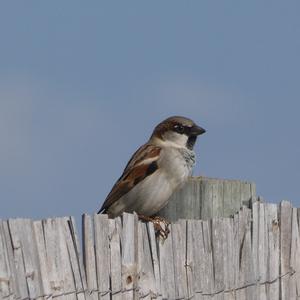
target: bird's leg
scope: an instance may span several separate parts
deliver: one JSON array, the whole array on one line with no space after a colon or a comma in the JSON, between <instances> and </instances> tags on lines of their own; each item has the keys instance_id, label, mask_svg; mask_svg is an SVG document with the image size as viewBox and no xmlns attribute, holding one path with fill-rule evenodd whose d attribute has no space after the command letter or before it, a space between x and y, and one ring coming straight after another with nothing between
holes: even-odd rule
<instances>
[{"instance_id":1,"label":"bird's leg","mask_svg":"<svg viewBox=\"0 0 300 300\"><path fill-rule=\"evenodd\" d=\"M147 222L151 222L153 223L156 235L161 237L164 239L166 239L167 238L169 233L170 233L169 226L170 223L165 219L159 216L151 217L150 217L143 215L138 215L139 219L140 219ZM162 226L161 224L163 224L163 228Z\"/></svg>"},{"instance_id":2,"label":"bird's leg","mask_svg":"<svg viewBox=\"0 0 300 300\"><path fill-rule=\"evenodd\" d=\"M152 222L153 220L153 218L140 214L138 214L138 218L143 221L148 222Z\"/></svg>"},{"instance_id":3,"label":"bird's leg","mask_svg":"<svg viewBox=\"0 0 300 300\"><path fill-rule=\"evenodd\" d=\"M161 237L164 239L166 239L167 238L169 233L170 233L169 226L170 222L163 218L159 216L155 216L154 218L153 216L153 222L156 233L156 235ZM163 224L163 228L162 226L161 224Z\"/></svg>"}]
</instances>

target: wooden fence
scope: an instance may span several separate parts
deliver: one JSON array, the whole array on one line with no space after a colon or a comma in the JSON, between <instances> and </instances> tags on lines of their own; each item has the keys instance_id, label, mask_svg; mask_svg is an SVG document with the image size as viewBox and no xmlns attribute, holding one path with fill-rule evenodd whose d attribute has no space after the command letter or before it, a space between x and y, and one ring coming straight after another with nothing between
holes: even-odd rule
<instances>
[{"instance_id":1,"label":"wooden fence","mask_svg":"<svg viewBox=\"0 0 300 300\"><path fill-rule=\"evenodd\" d=\"M299 233L300 211L285 200L278 205L264 203L253 197L248 207L243 206L238 212L228 217L217 217L206 220L182 219L171 224L170 234L165 241L156 238L152 224L139 222L136 215L124 214L122 218L108 219L106 215L83 215L83 237L82 256L73 218L59 218L36 221L25 219L12 219L0 222L0 299L18 299L22 300L39 299L80 299L206 299L271 299L300 299L300 237ZM219 195L223 203L226 198L223 190Z\"/></svg>"},{"instance_id":2,"label":"wooden fence","mask_svg":"<svg viewBox=\"0 0 300 300\"><path fill-rule=\"evenodd\" d=\"M179 191L172 196L167 206L161 210L160 215L173 222L179 219L200 219L205 220L217 217L225 217L230 216L237 212L242 205L249 207L251 199L256 199L256 187L254 183L235 180L214 179L205 177L191 177L187 184Z\"/></svg>"}]
</instances>

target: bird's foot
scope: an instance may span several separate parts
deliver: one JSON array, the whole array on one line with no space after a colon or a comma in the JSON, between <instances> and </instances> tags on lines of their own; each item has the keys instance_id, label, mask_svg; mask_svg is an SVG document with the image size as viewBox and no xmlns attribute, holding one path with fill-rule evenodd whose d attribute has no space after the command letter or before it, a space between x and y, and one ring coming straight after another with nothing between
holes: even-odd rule
<instances>
[{"instance_id":1,"label":"bird's foot","mask_svg":"<svg viewBox=\"0 0 300 300\"><path fill-rule=\"evenodd\" d=\"M162 238L164 240L167 238L169 233L170 233L170 229L169 228L170 222L163 218L159 216L155 216L157 217L154 217L152 223L153 221L155 231L157 236Z\"/></svg>"},{"instance_id":2,"label":"bird's foot","mask_svg":"<svg viewBox=\"0 0 300 300\"><path fill-rule=\"evenodd\" d=\"M151 222L153 223L156 235L156 236L160 237L165 240L170 232L169 227L170 222L169 222L165 219L159 216L151 217L146 216L142 215L138 215L139 219L143 220L144 221Z\"/></svg>"}]
</instances>

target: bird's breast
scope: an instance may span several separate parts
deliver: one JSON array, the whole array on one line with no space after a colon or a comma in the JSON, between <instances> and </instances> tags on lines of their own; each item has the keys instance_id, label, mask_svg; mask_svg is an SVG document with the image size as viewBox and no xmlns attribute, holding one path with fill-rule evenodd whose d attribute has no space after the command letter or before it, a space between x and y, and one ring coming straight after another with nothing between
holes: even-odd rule
<instances>
[{"instance_id":1,"label":"bird's breast","mask_svg":"<svg viewBox=\"0 0 300 300\"><path fill-rule=\"evenodd\" d=\"M111 216L115 216L119 215L124 211L131 212L135 211L139 214L142 214L150 216L155 214L166 205L173 192L183 185L191 174L193 166L195 162L195 155L193 151L182 149L163 149L160 154L160 158L158 161L158 170L148 176L134 187L128 193L124 195L110 207L109 212Z\"/></svg>"},{"instance_id":2,"label":"bird's breast","mask_svg":"<svg viewBox=\"0 0 300 300\"><path fill-rule=\"evenodd\" d=\"M176 188L181 185L186 181L187 177L191 175L193 167L195 163L195 154L193 151L183 148L172 148L170 149L166 149L162 154L161 159L159 162L160 169L165 173L168 179L175 189Z\"/></svg>"}]
</instances>

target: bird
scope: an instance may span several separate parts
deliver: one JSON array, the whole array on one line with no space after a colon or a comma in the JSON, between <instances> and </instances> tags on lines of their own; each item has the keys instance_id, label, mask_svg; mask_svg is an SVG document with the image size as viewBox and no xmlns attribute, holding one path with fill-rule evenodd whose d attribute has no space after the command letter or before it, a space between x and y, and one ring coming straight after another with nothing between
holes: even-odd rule
<instances>
[{"instance_id":1,"label":"bird","mask_svg":"<svg viewBox=\"0 0 300 300\"><path fill-rule=\"evenodd\" d=\"M159 123L154 129L150 139L135 152L127 164L121 176L114 185L111 190L98 213L106 213L111 219L119 216L124 212L131 213L135 212L142 218L149 220L167 204L172 194L178 189L182 187L192 173L196 157L193 148L198 136L206 132L206 130L195 124L195 122L188 118L180 116L172 116Z\"/></svg>"}]
</instances>

